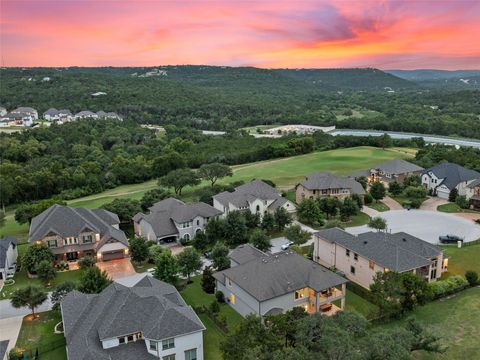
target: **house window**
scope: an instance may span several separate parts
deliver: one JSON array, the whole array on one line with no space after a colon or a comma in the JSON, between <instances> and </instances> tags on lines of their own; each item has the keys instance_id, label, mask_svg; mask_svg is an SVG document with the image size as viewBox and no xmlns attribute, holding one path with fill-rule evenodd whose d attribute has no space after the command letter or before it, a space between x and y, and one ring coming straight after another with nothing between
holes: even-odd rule
<instances>
[{"instance_id":1,"label":"house window","mask_svg":"<svg viewBox=\"0 0 480 360\"><path fill-rule=\"evenodd\" d=\"M185 351L185 360L197 360L197 349L190 349Z\"/></svg>"},{"instance_id":2,"label":"house window","mask_svg":"<svg viewBox=\"0 0 480 360\"><path fill-rule=\"evenodd\" d=\"M174 338L170 338L168 339L162 340L162 350L165 350L170 349L175 347Z\"/></svg>"},{"instance_id":3,"label":"house window","mask_svg":"<svg viewBox=\"0 0 480 360\"><path fill-rule=\"evenodd\" d=\"M200 225L200 221L198 218L196 222L197 224L198 227Z\"/></svg>"},{"instance_id":4,"label":"house window","mask_svg":"<svg viewBox=\"0 0 480 360\"><path fill-rule=\"evenodd\" d=\"M431 271L430 279L436 279L437 275L437 269L435 268L434 267Z\"/></svg>"},{"instance_id":5,"label":"house window","mask_svg":"<svg viewBox=\"0 0 480 360\"><path fill-rule=\"evenodd\" d=\"M355 268L356 267L352 266L350 268L350 273L354 275L355 275Z\"/></svg>"},{"instance_id":6,"label":"house window","mask_svg":"<svg viewBox=\"0 0 480 360\"><path fill-rule=\"evenodd\" d=\"M149 349L153 351L157 351L157 342L150 340L149 343Z\"/></svg>"},{"instance_id":7,"label":"house window","mask_svg":"<svg viewBox=\"0 0 480 360\"><path fill-rule=\"evenodd\" d=\"M127 338L128 343L129 342L133 342L134 340L134 336L132 335L128 335Z\"/></svg>"},{"instance_id":8,"label":"house window","mask_svg":"<svg viewBox=\"0 0 480 360\"><path fill-rule=\"evenodd\" d=\"M260 212L260 207L258 204L256 207L256 212Z\"/></svg>"},{"instance_id":9,"label":"house window","mask_svg":"<svg viewBox=\"0 0 480 360\"><path fill-rule=\"evenodd\" d=\"M189 234L185 234L183 237L184 239L188 241L189 239L190 241L190 235Z\"/></svg>"},{"instance_id":10,"label":"house window","mask_svg":"<svg viewBox=\"0 0 480 360\"><path fill-rule=\"evenodd\" d=\"M85 235L87 236L83 236L83 243L92 243L92 235Z\"/></svg>"},{"instance_id":11,"label":"house window","mask_svg":"<svg viewBox=\"0 0 480 360\"><path fill-rule=\"evenodd\" d=\"M357 261L358 261L358 254L356 253L354 253L354 260Z\"/></svg>"},{"instance_id":12,"label":"house window","mask_svg":"<svg viewBox=\"0 0 480 360\"><path fill-rule=\"evenodd\" d=\"M189 228L191 226L192 222L185 222L181 224L181 227L184 228Z\"/></svg>"},{"instance_id":13,"label":"house window","mask_svg":"<svg viewBox=\"0 0 480 360\"><path fill-rule=\"evenodd\" d=\"M118 337L119 343L120 344L124 344L125 342L125 337L120 337L119 339Z\"/></svg>"},{"instance_id":14,"label":"house window","mask_svg":"<svg viewBox=\"0 0 480 360\"><path fill-rule=\"evenodd\" d=\"M173 354L165 356L161 359L166 360L175 360L176 356L175 358L175 354Z\"/></svg>"},{"instance_id":15,"label":"house window","mask_svg":"<svg viewBox=\"0 0 480 360\"><path fill-rule=\"evenodd\" d=\"M369 262L369 268L373 270L375 265L375 262L371 260Z\"/></svg>"},{"instance_id":16,"label":"house window","mask_svg":"<svg viewBox=\"0 0 480 360\"><path fill-rule=\"evenodd\" d=\"M136 340L138 340L142 339L142 333L140 332L138 332L134 335L136 335Z\"/></svg>"},{"instance_id":17,"label":"house window","mask_svg":"<svg viewBox=\"0 0 480 360\"><path fill-rule=\"evenodd\" d=\"M348 249L346 249L346 256L349 257L350 257L350 250Z\"/></svg>"},{"instance_id":18,"label":"house window","mask_svg":"<svg viewBox=\"0 0 480 360\"><path fill-rule=\"evenodd\" d=\"M57 241L55 240L49 240L48 242L48 246L51 248L53 248L57 247Z\"/></svg>"}]
</instances>

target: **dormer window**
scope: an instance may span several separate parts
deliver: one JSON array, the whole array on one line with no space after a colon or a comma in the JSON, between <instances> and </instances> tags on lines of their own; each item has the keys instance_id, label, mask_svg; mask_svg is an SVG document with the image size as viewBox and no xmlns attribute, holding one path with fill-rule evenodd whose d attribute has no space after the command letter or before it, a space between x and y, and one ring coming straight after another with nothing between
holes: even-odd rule
<instances>
[{"instance_id":1,"label":"dormer window","mask_svg":"<svg viewBox=\"0 0 480 360\"><path fill-rule=\"evenodd\" d=\"M55 240L49 240L48 243L48 247L52 248L56 248L57 246L57 241Z\"/></svg>"},{"instance_id":2,"label":"dormer window","mask_svg":"<svg viewBox=\"0 0 480 360\"><path fill-rule=\"evenodd\" d=\"M83 243L92 243L92 239L93 239L92 235L86 235L84 236L83 237Z\"/></svg>"},{"instance_id":3,"label":"dormer window","mask_svg":"<svg viewBox=\"0 0 480 360\"><path fill-rule=\"evenodd\" d=\"M162 340L162 350L165 350L170 349L175 347L175 345L174 338L170 338L168 339Z\"/></svg>"}]
</instances>

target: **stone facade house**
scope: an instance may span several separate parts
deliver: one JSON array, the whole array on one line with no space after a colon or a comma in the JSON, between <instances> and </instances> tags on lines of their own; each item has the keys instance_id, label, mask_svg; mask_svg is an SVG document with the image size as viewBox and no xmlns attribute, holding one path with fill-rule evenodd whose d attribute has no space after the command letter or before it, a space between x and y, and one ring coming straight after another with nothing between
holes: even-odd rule
<instances>
[{"instance_id":1,"label":"stone facade house","mask_svg":"<svg viewBox=\"0 0 480 360\"><path fill-rule=\"evenodd\" d=\"M197 233L203 231L209 220L222 214L220 211L209 205L201 202L192 204L187 204L180 200L173 198L168 198L153 205L150 209L149 214L137 213L133 218L135 234L148 240L163 241L177 241L181 239L189 240L194 238Z\"/></svg>"},{"instance_id":2,"label":"stone facade house","mask_svg":"<svg viewBox=\"0 0 480 360\"><path fill-rule=\"evenodd\" d=\"M45 243L55 255L55 261L74 261L85 256L95 257L99 261L103 261L121 258L128 256L128 240L123 232L119 228L120 221L117 215L104 209L95 209L75 208L56 204L32 219L29 232L29 243Z\"/></svg>"},{"instance_id":3,"label":"stone facade house","mask_svg":"<svg viewBox=\"0 0 480 360\"><path fill-rule=\"evenodd\" d=\"M373 166L369 169L357 172L350 175L353 178L365 177L368 183L379 182L383 183L385 185L395 181L401 184L403 184L405 177L413 175L420 175L424 169L417 165L401 159L392 159Z\"/></svg>"},{"instance_id":4,"label":"stone facade house","mask_svg":"<svg viewBox=\"0 0 480 360\"><path fill-rule=\"evenodd\" d=\"M393 234L380 232L368 232L356 236L338 228L333 228L320 231L314 234L314 250L313 259L320 264L329 268L333 267L343 272L349 280L367 288L373 283L374 276L379 272L393 271L398 273L413 272L428 281L434 281L440 278L443 272L447 271L448 261L441 248L403 232Z\"/></svg>"},{"instance_id":5,"label":"stone facade house","mask_svg":"<svg viewBox=\"0 0 480 360\"><path fill-rule=\"evenodd\" d=\"M203 360L203 333L205 327L192 308L186 304L174 286L157 280L147 275L135 276L133 283L127 286L114 282L99 294L86 294L73 290L60 303L66 341L67 359L72 360L152 360L156 359L171 360Z\"/></svg>"},{"instance_id":6,"label":"stone facade house","mask_svg":"<svg viewBox=\"0 0 480 360\"><path fill-rule=\"evenodd\" d=\"M222 291L229 305L241 315L245 317L250 314L256 314L260 316L276 315L290 310L296 307L301 307L309 313L319 312L326 315L331 315L343 309L345 305L345 297L347 280L322 266L309 260L293 251L289 250L274 254L266 254L254 248L249 244L245 244L234 250L230 255L232 267L214 274L216 281L216 291ZM340 306L333 305L333 301L338 301Z\"/></svg>"},{"instance_id":7,"label":"stone facade house","mask_svg":"<svg viewBox=\"0 0 480 360\"><path fill-rule=\"evenodd\" d=\"M226 191L213 196L213 206L220 211L226 216L229 212L238 210L243 211L249 211L254 214L256 213L261 216L266 213L274 213L278 208L283 207L288 213L296 213L296 206L290 201L285 198L273 187L260 180L253 180L250 182L239 186L232 192Z\"/></svg>"},{"instance_id":8,"label":"stone facade house","mask_svg":"<svg viewBox=\"0 0 480 360\"><path fill-rule=\"evenodd\" d=\"M344 177L339 177L327 172L319 172L306 176L303 182L296 185L295 189L296 193L296 202L300 204L303 200L311 198L332 197L343 199L352 195L352 194L365 195L365 191L360 183L353 179Z\"/></svg>"}]
</instances>

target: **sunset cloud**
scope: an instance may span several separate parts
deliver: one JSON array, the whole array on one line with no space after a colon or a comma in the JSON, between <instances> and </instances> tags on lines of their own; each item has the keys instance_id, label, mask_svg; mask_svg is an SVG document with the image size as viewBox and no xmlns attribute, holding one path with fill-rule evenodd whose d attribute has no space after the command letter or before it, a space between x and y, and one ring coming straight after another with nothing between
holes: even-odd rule
<instances>
[{"instance_id":1,"label":"sunset cloud","mask_svg":"<svg viewBox=\"0 0 480 360\"><path fill-rule=\"evenodd\" d=\"M125 0L59 0L55 1L33 0L1 0L1 53L4 66L105 66L143 66L169 64L247 65L265 67L363 67L370 66L384 68L478 68L480 63L480 1L346 1L201 1Z\"/></svg>"}]
</instances>

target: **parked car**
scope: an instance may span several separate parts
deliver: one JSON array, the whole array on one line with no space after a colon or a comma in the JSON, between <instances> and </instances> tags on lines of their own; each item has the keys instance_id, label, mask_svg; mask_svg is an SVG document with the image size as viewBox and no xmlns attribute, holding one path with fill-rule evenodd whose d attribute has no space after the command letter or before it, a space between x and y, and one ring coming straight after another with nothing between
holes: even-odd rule
<instances>
[{"instance_id":1,"label":"parked car","mask_svg":"<svg viewBox=\"0 0 480 360\"><path fill-rule=\"evenodd\" d=\"M285 244L281 245L281 249L283 250L287 250L290 246L294 244L294 242L290 241L289 241Z\"/></svg>"},{"instance_id":2,"label":"parked car","mask_svg":"<svg viewBox=\"0 0 480 360\"><path fill-rule=\"evenodd\" d=\"M446 244L451 243L455 243L455 245L458 241L462 241L462 243L464 239L458 236L449 234L444 236L439 236L439 239L440 243Z\"/></svg>"}]
</instances>

